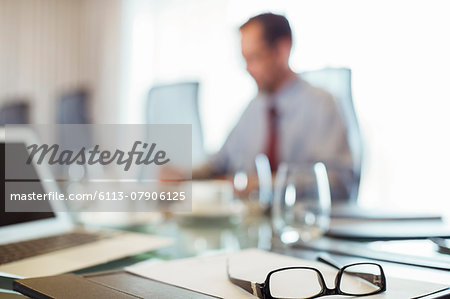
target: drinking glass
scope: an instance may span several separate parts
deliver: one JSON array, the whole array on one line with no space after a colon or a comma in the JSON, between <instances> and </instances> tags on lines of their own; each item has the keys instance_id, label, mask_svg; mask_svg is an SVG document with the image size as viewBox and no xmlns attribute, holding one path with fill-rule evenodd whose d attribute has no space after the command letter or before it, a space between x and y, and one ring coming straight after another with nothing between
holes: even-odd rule
<instances>
[{"instance_id":1,"label":"drinking glass","mask_svg":"<svg viewBox=\"0 0 450 299\"><path fill-rule=\"evenodd\" d=\"M274 197L272 209L272 222L275 233L279 236L281 241L286 244L292 244L300 241L307 242L321 237L329 228L331 204L330 189L326 167L323 163L319 162L312 165L300 166L290 165L283 163L279 166L274 185Z\"/></svg>"}]
</instances>

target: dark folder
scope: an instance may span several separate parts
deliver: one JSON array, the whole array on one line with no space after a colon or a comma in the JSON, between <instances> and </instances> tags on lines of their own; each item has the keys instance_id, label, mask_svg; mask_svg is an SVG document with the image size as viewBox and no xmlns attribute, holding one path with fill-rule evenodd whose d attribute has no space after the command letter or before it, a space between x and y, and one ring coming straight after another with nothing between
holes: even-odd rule
<instances>
[{"instance_id":1,"label":"dark folder","mask_svg":"<svg viewBox=\"0 0 450 299\"><path fill-rule=\"evenodd\" d=\"M194 299L203 299L218 298L212 296L142 277L123 271L109 271L82 275L70 274L33 278L15 280L13 286L14 290L32 298L42 299L55 298L67 299L78 298L90 299L99 298L124 299L149 298L154 298L161 299L170 298L179 299L183 298Z\"/></svg>"}]
</instances>

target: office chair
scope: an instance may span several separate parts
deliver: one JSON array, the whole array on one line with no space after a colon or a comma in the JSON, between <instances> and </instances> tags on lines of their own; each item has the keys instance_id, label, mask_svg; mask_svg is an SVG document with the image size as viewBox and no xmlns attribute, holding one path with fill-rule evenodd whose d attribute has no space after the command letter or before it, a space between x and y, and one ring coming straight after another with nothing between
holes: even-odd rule
<instances>
[{"instance_id":1,"label":"office chair","mask_svg":"<svg viewBox=\"0 0 450 299\"><path fill-rule=\"evenodd\" d=\"M350 202L355 203L357 199L359 186L361 179L361 175L363 160L363 140L356 113L354 108L352 96L351 74L351 70L347 68L326 68L318 70L301 72L300 74L301 77L312 85L323 89L332 94L339 107L340 107L346 124L348 140L352 154L353 164L353 185L350 189Z\"/></svg>"},{"instance_id":2,"label":"office chair","mask_svg":"<svg viewBox=\"0 0 450 299\"><path fill-rule=\"evenodd\" d=\"M29 106L28 102L21 100L16 101L7 103L3 105L0 109L0 125L13 124L30 124L29 115Z\"/></svg>"},{"instance_id":3,"label":"office chair","mask_svg":"<svg viewBox=\"0 0 450 299\"><path fill-rule=\"evenodd\" d=\"M203 143L203 135L198 106L198 98L199 82L180 82L172 84L155 86L150 89L147 100L146 119L148 124L192 124L192 165L197 165L205 159L205 153Z\"/></svg>"},{"instance_id":4,"label":"office chair","mask_svg":"<svg viewBox=\"0 0 450 299\"><path fill-rule=\"evenodd\" d=\"M87 89L79 88L64 93L58 98L56 106L56 123L64 125L81 124L91 124L90 111L90 95ZM93 144L93 137L90 128L86 126L71 126L70 128L67 126L58 126L57 139L61 150L72 150L84 146L89 149ZM70 167L76 167L72 165L68 167L62 167L59 169L60 175L68 175Z\"/></svg>"},{"instance_id":5,"label":"office chair","mask_svg":"<svg viewBox=\"0 0 450 299\"><path fill-rule=\"evenodd\" d=\"M61 95L57 103L57 109L56 122L59 124L63 124L67 125L72 124L91 124L89 104L90 105L89 93L86 89L78 89L72 90ZM91 133L87 127L80 126L74 136L74 128L71 129L72 134L65 134L64 127L60 127L59 140L62 147L67 149L81 145L91 146Z\"/></svg>"}]
</instances>

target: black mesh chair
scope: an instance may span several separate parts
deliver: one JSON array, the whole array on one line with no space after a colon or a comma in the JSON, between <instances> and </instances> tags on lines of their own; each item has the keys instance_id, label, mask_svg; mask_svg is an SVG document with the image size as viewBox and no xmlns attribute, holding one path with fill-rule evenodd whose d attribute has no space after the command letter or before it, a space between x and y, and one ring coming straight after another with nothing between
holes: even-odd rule
<instances>
[{"instance_id":1,"label":"black mesh chair","mask_svg":"<svg viewBox=\"0 0 450 299\"><path fill-rule=\"evenodd\" d=\"M312 85L322 88L332 94L334 98L341 110L344 119L346 123L348 140L352 154L353 164L354 185L350 189L350 202L356 202L358 195L359 184L360 184L363 159L363 140L356 113L353 104L351 78L351 70L347 68L326 68L321 70L308 71L300 73L301 77Z\"/></svg>"},{"instance_id":2,"label":"black mesh chair","mask_svg":"<svg viewBox=\"0 0 450 299\"><path fill-rule=\"evenodd\" d=\"M192 164L196 165L202 161L205 157L203 142L203 135L198 106L198 98L199 82L182 82L173 84L155 86L150 89L147 100L146 119L148 124L192 124Z\"/></svg>"},{"instance_id":3,"label":"black mesh chair","mask_svg":"<svg viewBox=\"0 0 450 299\"><path fill-rule=\"evenodd\" d=\"M30 110L28 102L21 100L17 100L19 101L14 101L3 105L0 109L0 125L13 124L30 124Z\"/></svg>"}]
</instances>

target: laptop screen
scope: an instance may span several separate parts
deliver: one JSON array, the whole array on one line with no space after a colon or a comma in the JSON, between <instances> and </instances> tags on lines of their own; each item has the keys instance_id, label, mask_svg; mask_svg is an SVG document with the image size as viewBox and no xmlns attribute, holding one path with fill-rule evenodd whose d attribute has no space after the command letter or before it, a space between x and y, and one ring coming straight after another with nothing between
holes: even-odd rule
<instances>
[{"instance_id":1,"label":"laptop screen","mask_svg":"<svg viewBox=\"0 0 450 299\"><path fill-rule=\"evenodd\" d=\"M54 218L55 214L52 212L12 212L6 213L5 209L5 144L2 140L0 143L0 158L2 162L0 171L0 181L1 179L0 188L0 227L16 224L45 219ZM19 157L24 157L24 159L27 159L28 155L26 147L24 143L8 143L8 149L9 146L13 147L15 152L18 153ZM32 171L31 177L36 180L40 180L34 167L32 167L26 170L24 168L23 171ZM44 188L40 183L37 188L33 191L37 193L44 193ZM15 169L18 171L22 171L22 169ZM48 202L44 202L42 204L49 204ZM52 210L49 206L47 210Z\"/></svg>"}]
</instances>

